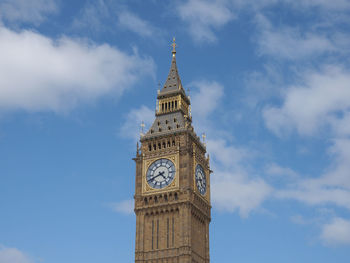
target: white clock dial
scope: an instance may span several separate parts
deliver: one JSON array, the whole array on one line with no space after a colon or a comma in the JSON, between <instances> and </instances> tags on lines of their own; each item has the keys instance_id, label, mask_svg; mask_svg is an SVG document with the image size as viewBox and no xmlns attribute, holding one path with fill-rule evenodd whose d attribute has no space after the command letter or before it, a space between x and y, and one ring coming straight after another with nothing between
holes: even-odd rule
<instances>
[{"instance_id":1,"label":"white clock dial","mask_svg":"<svg viewBox=\"0 0 350 263\"><path fill-rule=\"evenodd\" d=\"M206 191L206 176L203 168L199 163L196 167L195 172L195 179L197 188L199 192L203 195L205 195Z\"/></svg>"},{"instance_id":2,"label":"white clock dial","mask_svg":"<svg viewBox=\"0 0 350 263\"><path fill-rule=\"evenodd\" d=\"M146 178L147 182L152 188L159 189L163 188L169 185L173 180L175 176L175 166L174 164L171 160L163 158L157 160L150 165L147 171Z\"/></svg>"}]
</instances>

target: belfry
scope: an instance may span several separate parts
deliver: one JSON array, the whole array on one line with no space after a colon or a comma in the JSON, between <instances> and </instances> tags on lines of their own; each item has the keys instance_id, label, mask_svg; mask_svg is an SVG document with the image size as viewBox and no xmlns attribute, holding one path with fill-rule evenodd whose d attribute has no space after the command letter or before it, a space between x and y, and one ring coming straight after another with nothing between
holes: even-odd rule
<instances>
[{"instance_id":1,"label":"belfry","mask_svg":"<svg viewBox=\"0 0 350 263\"><path fill-rule=\"evenodd\" d=\"M137 147L137 153L134 159L136 163L135 198L136 230L135 253L135 263L209 263L209 226L211 218L210 189L210 172L209 157L206 153L206 146L196 134L192 125L190 98L186 94L181 82L176 63L176 46L174 38L170 71L164 85L157 95L157 107L153 124L145 134L141 134L141 145Z\"/></svg>"}]
</instances>

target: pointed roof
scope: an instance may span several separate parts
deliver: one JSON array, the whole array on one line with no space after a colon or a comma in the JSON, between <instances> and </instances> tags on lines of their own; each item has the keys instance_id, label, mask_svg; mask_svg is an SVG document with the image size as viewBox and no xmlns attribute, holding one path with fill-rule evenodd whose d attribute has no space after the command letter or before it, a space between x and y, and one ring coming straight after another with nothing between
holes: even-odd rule
<instances>
[{"instance_id":1,"label":"pointed roof","mask_svg":"<svg viewBox=\"0 0 350 263\"><path fill-rule=\"evenodd\" d=\"M176 51L175 47L176 47L175 39L174 37L172 46L173 46L172 54L172 58L170 70L168 76L164 85L162 89L159 94L160 96L169 94L170 93L174 93L181 92L185 94L185 92L182 86L181 80L178 71L176 63Z\"/></svg>"}]
</instances>

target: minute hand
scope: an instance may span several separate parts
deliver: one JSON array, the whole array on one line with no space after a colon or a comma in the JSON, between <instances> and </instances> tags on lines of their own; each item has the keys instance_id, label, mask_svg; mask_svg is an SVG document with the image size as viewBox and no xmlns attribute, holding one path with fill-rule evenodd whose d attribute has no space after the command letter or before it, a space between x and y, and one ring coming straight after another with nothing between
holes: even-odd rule
<instances>
[{"instance_id":1,"label":"minute hand","mask_svg":"<svg viewBox=\"0 0 350 263\"><path fill-rule=\"evenodd\" d=\"M156 175L155 175L147 180L148 182L153 180L154 179L159 176L162 176L164 179L164 171L162 172L160 172Z\"/></svg>"}]
</instances>

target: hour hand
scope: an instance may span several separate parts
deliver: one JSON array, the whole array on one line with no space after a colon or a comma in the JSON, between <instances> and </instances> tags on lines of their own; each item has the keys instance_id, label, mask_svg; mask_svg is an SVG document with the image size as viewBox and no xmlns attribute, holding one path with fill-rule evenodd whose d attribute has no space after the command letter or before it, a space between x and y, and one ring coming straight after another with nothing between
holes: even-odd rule
<instances>
[{"instance_id":1,"label":"hour hand","mask_svg":"<svg viewBox=\"0 0 350 263\"><path fill-rule=\"evenodd\" d=\"M163 171L161 172L159 172L157 176L161 176L165 179L164 173L166 172Z\"/></svg>"}]
</instances>

